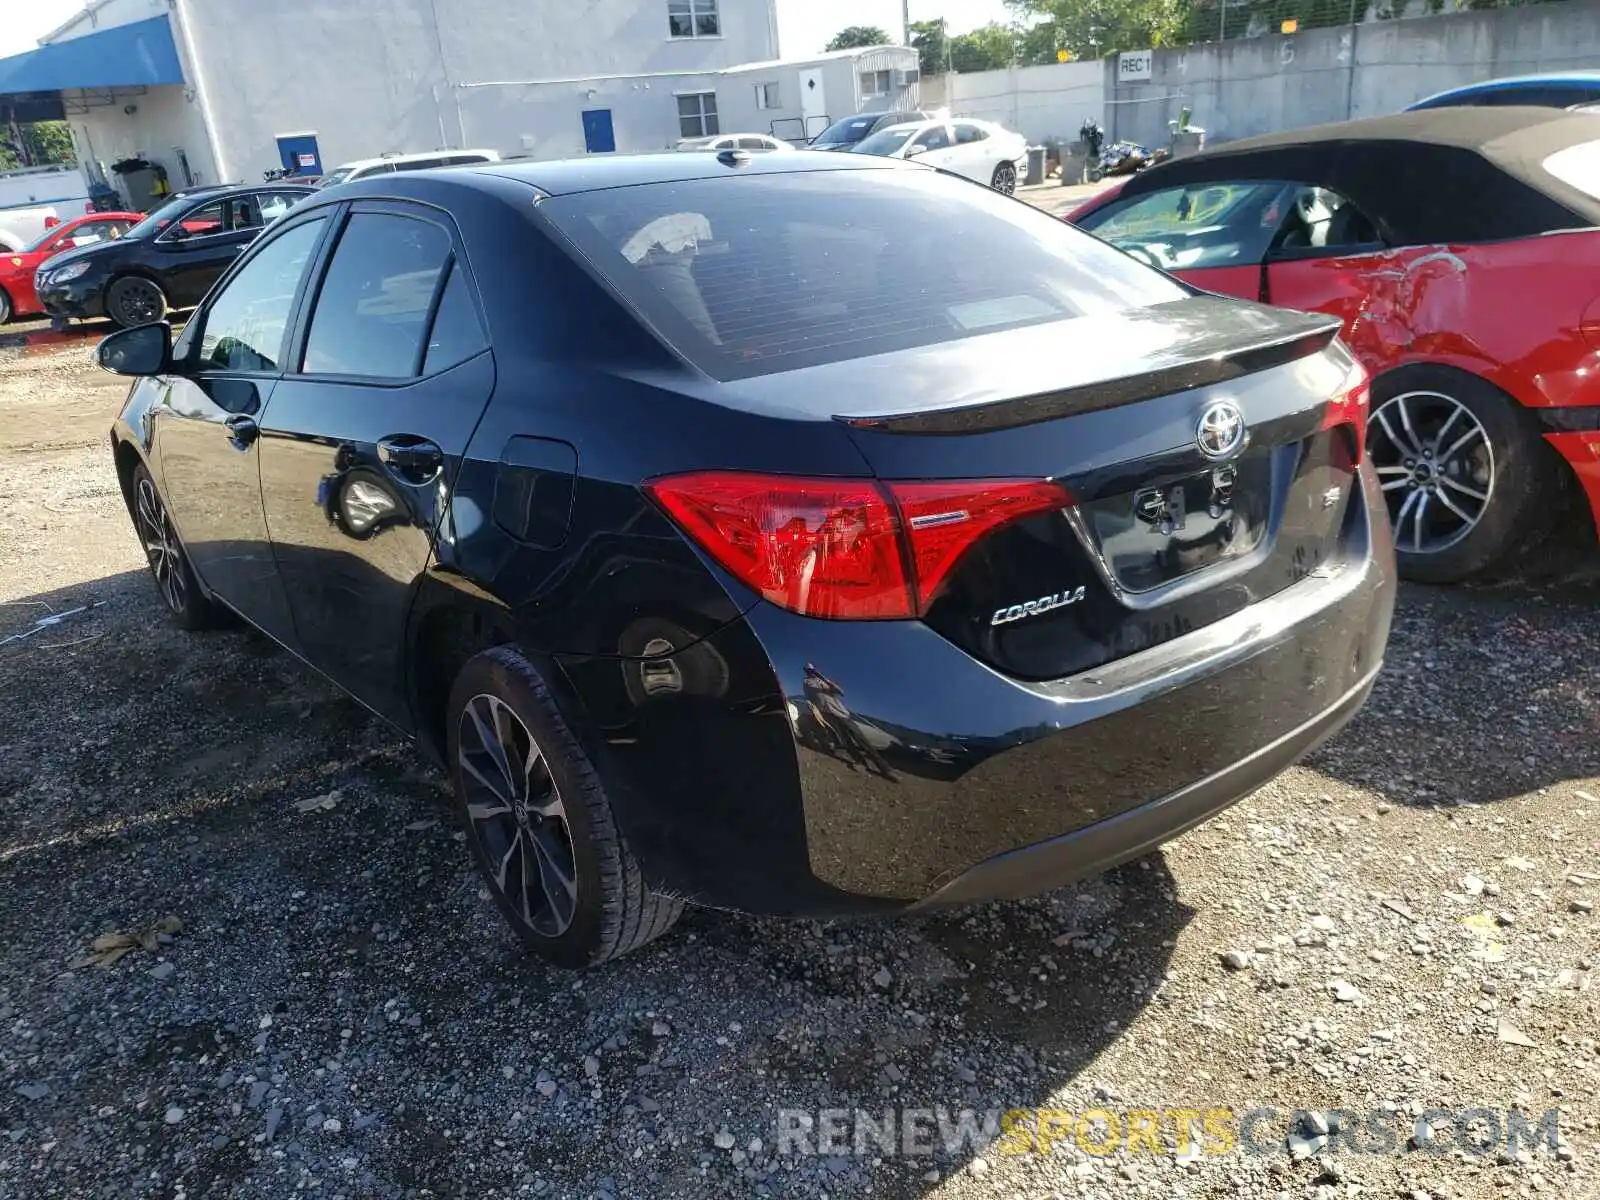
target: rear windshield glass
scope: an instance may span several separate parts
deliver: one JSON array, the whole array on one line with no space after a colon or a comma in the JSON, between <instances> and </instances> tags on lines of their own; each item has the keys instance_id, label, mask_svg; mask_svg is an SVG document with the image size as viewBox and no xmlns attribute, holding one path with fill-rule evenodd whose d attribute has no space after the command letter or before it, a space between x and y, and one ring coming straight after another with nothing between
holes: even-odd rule
<instances>
[{"instance_id":1,"label":"rear windshield glass","mask_svg":"<svg viewBox=\"0 0 1600 1200\"><path fill-rule=\"evenodd\" d=\"M1547 157L1543 164L1544 170L1559 180L1600 201L1600 140L1571 146Z\"/></svg>"},{"instance_id":2,"label":"rear windshield glass","mask_svg":"<svg viewBox=\"0 0 1600 1200\"><path fill-rule=\"evenodd\" d=\"M714 378L742 378L1179 299L1189 294L1182 286L1057 219L975 183L930 172L862 170L731 176L612 189L549 199L541 207L619 294L689 360Z\"/></svg>"},{"instance_id":3,"label":"rear windshield glass","mask_svg":"<svg viewBox=\"0 0 1600 1200\"><path fill-rule=\"evenodd\" d=\"M816 143L829 144L837 144L857 141L866 136L873 128L879 118L876 113L843 119L831 125L815 138Z\"/></svg>"}]
</instances>

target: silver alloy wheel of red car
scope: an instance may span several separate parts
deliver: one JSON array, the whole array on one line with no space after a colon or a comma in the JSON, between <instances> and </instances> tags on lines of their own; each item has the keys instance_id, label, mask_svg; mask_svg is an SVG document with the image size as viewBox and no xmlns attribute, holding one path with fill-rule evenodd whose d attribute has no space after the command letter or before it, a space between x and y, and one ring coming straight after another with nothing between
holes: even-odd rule
<instances>
[{"instance_id":1,"label":"silver alloy wheel of red car","mask_svg":"<svg viewBox=\"0 0 1600 1200\"><path fill-rule=\"evenodd\" d=\"M1487 430L1467 406L1441 391L1413 390L1396 395L1378 406L1369 419L1369 452L1387 502L1398 549L1417 555L1440 553L1459 543L1476 529L1493 500L1495 484L1495 451Z\"/></svg>"}]
</instances>

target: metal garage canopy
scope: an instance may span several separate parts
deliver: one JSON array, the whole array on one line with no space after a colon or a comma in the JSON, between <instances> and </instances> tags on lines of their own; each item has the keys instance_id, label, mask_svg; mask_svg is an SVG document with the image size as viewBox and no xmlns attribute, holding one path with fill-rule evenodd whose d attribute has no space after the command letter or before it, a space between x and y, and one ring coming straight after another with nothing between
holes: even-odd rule
<instances>
[{"instance_id":1,"label":"metal garage canopy","mask_svg":"<svg viewBox=\"0 0 1600 1200\"><path fill-rule=\"evenodd\" d=\"M166 16L161 16L50 44L0 61L0 104L13 97L77 90L139 87L184 83L182 67Z\"/></svg>"}]
</instances>

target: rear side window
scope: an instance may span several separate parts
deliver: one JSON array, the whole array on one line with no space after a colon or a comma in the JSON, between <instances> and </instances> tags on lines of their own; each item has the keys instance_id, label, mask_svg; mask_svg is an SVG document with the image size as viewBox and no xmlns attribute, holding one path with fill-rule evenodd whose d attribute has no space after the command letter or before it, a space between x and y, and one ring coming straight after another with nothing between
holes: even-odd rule
<instances>
[{"instance_id":1,"label":"rear side window","mask_svg":"<svg viewBox=\"0 0 1600 1200\"><path fill-rule=\"evenodd\" d=\"M1258 264L1291 214L1295 188L1282 182L1243 181L1200 184L1168 189L1114 202L1081 218L1078 225L1122 250L1129 251L1170 271Z\"/></svg>"},{"instance_id":2,"label":"rear side window","mask_svg":"<svg viewBox=\"0 0 1600 1200\"><path fill-rule=\"evenodd\" d=\"M430 375L465 361L485 349L487 342L464 273L458 264L451 268L429 336L422 372Z\"/></svg>"},{"instance_id":3,"label":"rear side window","mask_svg":"<svg viewBox=\"0 0 1600 1200\"><path fill-rule=\"evenodd\" d=\"M541 206L624 300L695 365L718 379L739 378L1180 299L1189 293L1177 283L1132 261L1057 219L961 180L930 172L863 170L735 176L620 188L551 199Z\"/></svg>"},{"instance_id":4,"label":"rear side window","mask_svg":"<svg viewBox=\"0 0 1600 1200\"><path fill-rule=\"evenodd\" d=\"M1543 164L1544 170L1562 182L1583 192L1590 197L1600 200L1600 140L1571 146L1547 157Z\"/></svg>"},{"instance_id":5,"label":"rear side window","mask_svg":"<svg viewBox=\"0 0 1600 1200\"><path fill-rule=\"evenodd\" d=\"M428 315L441 274L451 254L451 239L443 228L431 222L388 214L358 213L351 217L339 239L317 296L303 360L303 372L387 378L411 378L418 373Z\"/></svg>"}]
</instances>

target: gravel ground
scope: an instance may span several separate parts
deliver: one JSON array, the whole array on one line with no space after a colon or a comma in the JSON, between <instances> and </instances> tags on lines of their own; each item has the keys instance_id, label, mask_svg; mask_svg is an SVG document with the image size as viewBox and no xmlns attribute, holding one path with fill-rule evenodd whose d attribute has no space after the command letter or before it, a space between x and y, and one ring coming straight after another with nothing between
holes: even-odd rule
<instances>
[{"instance_id":1,"label":"gravel ground","mask_svg":"<svg viewBox=\"0 0 1600 1200\"><path fill-rule=\"evenodd\" d=\"M1600 988L1600 777L1600 587L1579 546L1530 584L1403 594L1387 670L1368 709L1316 758L1157 855L1046 899L894 923L779 923L694 911L662 943L582 978L553 973L520 954L484 899L442 802L445 788L400 739L291 658L247 631L186 636L166 626L121 507L102 437L123 389L73 349L0 358L0 642L46 613L93 606L0 651L0 1197L417 1196L1348 1197L1600 1196ZM1174 1153L1178 1118L1164 1117L1165 1147L1094 1155L1096 1125L1026 1154L1030 1124L992 1144L932 1141L927 1155L829 1143L827 1109L889 1111L1048 1109L1232 1109L1234 1122L1263 1105L1278 1111L1250 1128L1262 1152ZM1561 1143L1520 1155L1470 1144L1438 1113L1408 1149L1425 1110L1521 1109L1530 1123L1558 1105ZM1370 1120L1399 1130L1388 1152L1354 1153L1347 1144ZM786 1109L812 1116L810 1146L781 1139Z\"/></svg>"}]
</instances>

